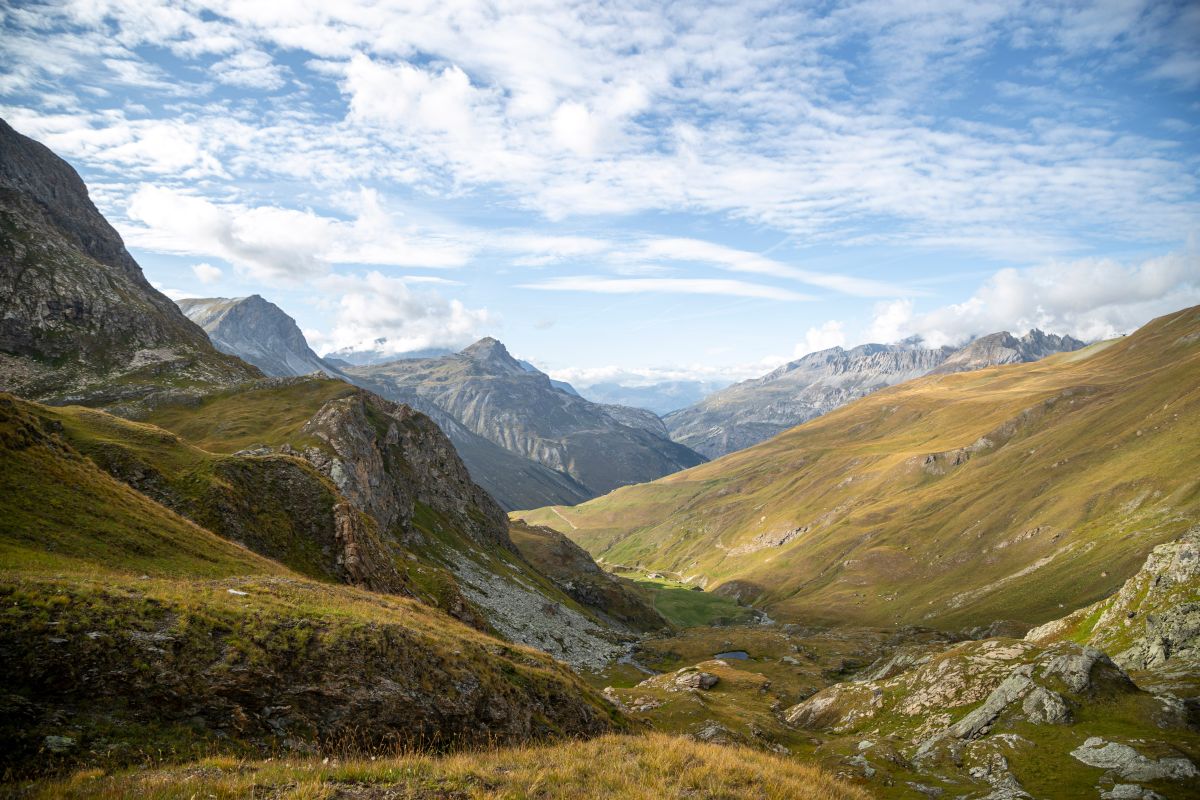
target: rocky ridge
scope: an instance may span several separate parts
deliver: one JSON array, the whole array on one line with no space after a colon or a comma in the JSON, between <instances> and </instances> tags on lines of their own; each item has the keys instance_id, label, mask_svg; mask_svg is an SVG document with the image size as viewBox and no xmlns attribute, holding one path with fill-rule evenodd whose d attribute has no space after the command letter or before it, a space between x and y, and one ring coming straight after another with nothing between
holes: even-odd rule
<instances>
[{"instance_id":1,"label":"rocky ridge","mask_svg":"<svg viewBox=\"0 0 1200 800\"><path fill-rule=\"evenodd\" d=\"M544 373L532 371L512 357L499 341L486 337L456 355L435 359L408 360L346 370L352 380L391 399L416 405L431 404L472 432L513 453L569 477L592 497L621 486L648 480L701 463L704 457L664 437L652 414L641 410L608 408L555 388ZM515 491L506 496L509 505L527 508L530 498ZM558 502L576 502L574 496Z\"/></svg>"},{"instance_id":2,"label":"rocky ridge","mask_svg":"<svg viewBox=\"0 0 1200 800\"><path fill-rule=\"evenodd\" d=\"M980 337L961 349L922 347L918 342L892 345L864 344L848 350L838 347L815 352L784 365L760 378L744 381L710 395L694 405L669 413L664 420L672 438L711 458L746 448L880 389L933 373L975 370L994 365L1034 361L1053 353L1078 349L1084 344L1070 337L1050 336L1035 329L1019 339L1005 332Z\"/></svg>"}]
</instances>

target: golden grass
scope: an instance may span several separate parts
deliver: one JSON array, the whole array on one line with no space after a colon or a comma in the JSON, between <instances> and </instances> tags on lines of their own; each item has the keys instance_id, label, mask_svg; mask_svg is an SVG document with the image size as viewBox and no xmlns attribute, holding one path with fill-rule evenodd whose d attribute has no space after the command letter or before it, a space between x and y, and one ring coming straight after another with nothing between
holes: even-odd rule
<instances>
[{"instance_id":1,"label":"golden grass","mask_svg":"<svg viewBox=\"0 0 1200 800\"><path fill-rule=\"evenodd\" d=\"M835 778L829 773L793 760L749 749L697 743L681 737L656 734L641 736L611 735L592 740L461 753L442 757L408 755L372 760L341 761L321 758L264 762L210 759L183 766L105 776L89 770L35 788L30 798L95 798L99 800L134 797L147 800L262 797L313 800L338 797L373 798L543 798L659 800L672 797L837 800L866 800L871 794Z\"/></svg>"}]
</instances>

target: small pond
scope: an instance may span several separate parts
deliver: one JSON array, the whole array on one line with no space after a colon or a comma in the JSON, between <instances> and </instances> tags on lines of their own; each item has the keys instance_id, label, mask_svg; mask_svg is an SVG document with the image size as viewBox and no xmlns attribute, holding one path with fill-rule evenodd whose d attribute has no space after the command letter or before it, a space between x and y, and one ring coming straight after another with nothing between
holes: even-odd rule
<instances>
[{"instance_id":1,"label":"small pond","mask_svg":"<svg viewBox=\"0 0 1200 800\"><path fill-rule=\"evenodd\" d=\"M718 659L726 659L749 660L749 654L745 651L737 650L735 651L731 651L719 653L714 655L713 658Z\"/></svg>"}]
</instances>

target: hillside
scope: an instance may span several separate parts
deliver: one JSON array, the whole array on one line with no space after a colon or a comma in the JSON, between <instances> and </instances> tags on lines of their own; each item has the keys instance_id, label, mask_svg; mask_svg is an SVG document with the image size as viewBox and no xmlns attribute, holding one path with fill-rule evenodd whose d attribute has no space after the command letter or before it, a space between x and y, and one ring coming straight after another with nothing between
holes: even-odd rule
<instances>
[{"instance_id":1,"label":"hillside","mask_svg":"<svg viewBox=\"0 0 1200 800\"><path fill-rule=\"evenodd\" d=\"M1033 330L1019 339L1006 332L980 337L957 351L949 347L929 348L908 342L894 345L866 344L847 350L837 347L812 353L785 365L760 378L744 381L710 395L695 404L668 414L665 418L671 437L712 459L760 443L788 429L883 388L935 372L967 371L1003 364L1035 361L1053 353L1076 350L1084 345L1077 340Z\"/></svg>"},{"instance_id":2,"label":"hillside","mask_svg":"<svg viewBox=\"0 0 1200 800\"><path fill-rule=\"evenodd\" d=\"M0 119L0 390L14 391L28 397L110 406L165 389L188 391L197 386L227 385L262 376L257 369L214 349L202 330L188 320L168 298L150 286L118 235L95 208L78 173L45 147L18 133Z\"/></svg>"},{"instance_id":3,"label":"hillside","mask_svg":"<svg viewBox=\"0 0 1200 800\"><path fill-rule=\"evenodd\" d=\"M557 507L518 514L524 521L557 528L604 561L659 570L761 606L778 618L849 624L933 624L945 627L986 624L1001 618L1035 625L1108 595L1135 572L1153 546L1179 535L1200 513L1200 309L1192 308L1153 321L1131 336L1032 363L918 379L868 396L755 447L655 482L623 489L574 508Z\"/></svg>"},{"instance_id":4,"label":"hillside","mask_svg":"<svg viewBox=\"0 0 1200 800\"><path fill-rule=\"evenodd\" d=\"M319 759L242 763L226 758L212 758L179 767L132 771L109 777L80 776L42 786L32 798L121 798L151 794L154 798L188 800L196 796L294 798L347 796L373 798L449 798L465 800L529 797L569 800L606 800L610 798L653 800L670 797L755 798L759 800L866 800L872 795L821 770L775 754L690 741L686 738L651 734L643 736L610 736L552 746L538 745L436 757L412 755L352 759L334 762Z\"/></svg>"},{"instance_id":5,"label":"hillside","mask_svg":"<svg viewBox=\"0 0 1200 800\"><path fill-rule=\"evenodd\" d=\"M547 656L494 638L413 600L307 578L194 524L108 475L73 447L61 424L41 407L0 395L0 550L4 553L0 587L7 611L0 620L0 657L4 664L0 757L5 777L51 772L74 763L117 765L222 748L236 752L303 750L324 742L390 742L429 746L437 743L515 741L541 736L594 734L620 727L620 719L567 669Z\"/></svg>"},{"instance_id":6,"label":"hillside","mask_svg":"<svg viewBox=\"0 0 1200 800\"><path fill-rule=\"evenodd\" d=\"M417 359L346 369L352 380L390 399L422 407L426 404L436 407L470 431L504 449L564 475L583 488L588 496L595 496L624 485L646 481L701 463L704 457L668 439L652 414L640 410L606 407L555 388L546 374L528 369L510 355L499 341L485 338L457 354L435 359ZM525 508L533 495L516 488L505 494L505 505ZM545 484L536 490L544 494Z\"/></svg>"},{"instance_id":7,"label":"hillside","mask_svg":"<svg viewBox=\"0 0 1200 800\"><path fill-rule=\"evenodd\" d=\"M324 362L310 347L295 321L278 307L258 295L239 298L194 298L176 301L184 314L204 330L215 347L222 352L236 356L260 369L266 375L276 377L298 376L319 373L337 376L340 372Z\"/></svg>"}]
</instances>

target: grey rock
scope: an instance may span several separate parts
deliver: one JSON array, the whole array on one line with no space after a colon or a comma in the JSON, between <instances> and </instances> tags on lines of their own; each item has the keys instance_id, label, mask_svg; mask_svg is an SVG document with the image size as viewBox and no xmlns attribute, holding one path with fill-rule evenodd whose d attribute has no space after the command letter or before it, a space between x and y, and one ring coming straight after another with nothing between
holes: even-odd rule
<instances>
[{"instance_id":1,"label":"grey rock","mask_svg":"<svg viewBox=\"0 0 1200 800\"><path fill-rule=\"evenodd\" d=\"M340 377L341 371L323 361L309 346L303 334L293 319L277 306L257 295L239 298L198 298L179 300L177 304L187 317L201 327L218 350L238 357L257 367L268 376L281 377L298 376L317 373Z\"/></svg>"},{"instance_id":2,"label":"grey rock","mask_svg":"<svg viewBox=\"0 0 1200 800\"><path fill-rule=\"evenodd\" d=\"M1068 724L1071 720L1071 711L1062 696L1053 691L1041 686L1035 686L1025 697L1022 704L1022 710L1029 721L1038 724Z\"/></svg>"},{"instance_id":3,"label":"grey rock","mask_svg":"<svg viewBox=\"0 0 1200 800\"><path fill-rule=\"evenodd\" d=\"M1095 648L1086 646L1079 650L1062 654L1051 660L1043 669L1041 674L1043 678L1059 677L1072 693L1082 693L1091 686L1093 668L1099 663L1113 666L1110 658L1103 652Z\"/></svg>"},{"instance_id":4,"label":"grey rock","mask_svg":"<svg viewBox=\"0 0 1200 800\"><path fill-rule=\"evenodd\" d=\"M696 671L694 672L685 672L676 677L673 682L674 686L679 688L686 689L708 690L714 687L719 681L719 677L710 673Z\"/></svg>"},{"instance_id":5,"label":"grey rock","mask_svg":"<svg viewBox=\"0 0 1200 800\"><path fill-rule=\"evenodd\" d=\"M57 754L65 753L74 749L76 742L74 738L65 736L53 735L48 735L44 737L43 746L46 751Z\"/></svg>"},{"instance_id":6,"label":"grey rock","mask_svg":"<svg viewBox=\"0 0 1200 800\"><path fill-rule=\"evenodd\" d=\"M963 739L974 738L984 731L1010 704L1023 697L1036 686L1030 678L1032 671L1031 665L1024 665L1015 669L995 690L990 693L985 702L948 728L946 732L953 737Z\"/></svg>"},{"instance_id":7,"label":"grey rock","mask_svg":"<svg viewBox=\"0 0 1200 800\"><path fill-rule=\"evenodd\" d=\"M1122 778L1134 781L1183 780L1197 777L1200 773L1191 761L1183 757L1152 760L1142 755L1128 745L1106 741L1100 737L1091 737L1070 753L1074 758L1086 765L1112 771Z\"/></svg>"}]
</instances>

